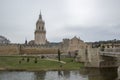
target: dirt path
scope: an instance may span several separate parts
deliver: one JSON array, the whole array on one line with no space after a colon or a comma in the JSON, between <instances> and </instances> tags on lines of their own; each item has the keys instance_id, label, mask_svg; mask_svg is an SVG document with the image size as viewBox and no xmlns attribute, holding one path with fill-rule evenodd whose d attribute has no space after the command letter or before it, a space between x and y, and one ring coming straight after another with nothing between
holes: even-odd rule
<instances>
[{"instance_id":1,"label":"dirt path","mask_svg":"<svg viewBox=\"0 0 120 80\"><path fill-rule=\"evenodd\" d=\"M49 59L44 59L47 60L59 62L65 64L67 63L63 61L59 61L55 59L51 59L47 58Z\"/></svg>"}]
</instances>

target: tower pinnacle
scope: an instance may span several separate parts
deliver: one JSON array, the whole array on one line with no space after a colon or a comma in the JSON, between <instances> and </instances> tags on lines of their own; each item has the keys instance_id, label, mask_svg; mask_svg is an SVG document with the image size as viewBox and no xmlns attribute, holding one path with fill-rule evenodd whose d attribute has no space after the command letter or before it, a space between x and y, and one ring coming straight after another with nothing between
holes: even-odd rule
<instances>
[{"instance_id":1,"label":"tower pinnacle","mask_svg":"<svg viewBox=\"0 0 120 80\"><path fill-rule=\"evenodd\" d=\"M42 21L42 15L40 10L39 20L40 18Z\"/></svg>"}]
</instances>

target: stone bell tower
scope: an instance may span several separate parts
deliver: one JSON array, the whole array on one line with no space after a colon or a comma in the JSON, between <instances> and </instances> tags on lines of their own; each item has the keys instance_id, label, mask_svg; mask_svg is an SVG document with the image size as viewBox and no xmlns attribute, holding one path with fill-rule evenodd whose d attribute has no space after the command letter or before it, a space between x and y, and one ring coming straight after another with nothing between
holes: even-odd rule
<instances>
[{"instance_id":1,"label":"stone bell tower","mask_svg":"<svg viewBox=\"0 0 120 80\"><path fill-rule=\"evenodd\" d=\"M37 45L41 44L39 45L43 44L42 45L46 44L46 40L47 42L46 38L46 34L45 23L42 19L41 11L39 17L39 18L36 23L36 29L34 33L35 37L35 44L39 44Z\"/></svg>"}]
</instances>

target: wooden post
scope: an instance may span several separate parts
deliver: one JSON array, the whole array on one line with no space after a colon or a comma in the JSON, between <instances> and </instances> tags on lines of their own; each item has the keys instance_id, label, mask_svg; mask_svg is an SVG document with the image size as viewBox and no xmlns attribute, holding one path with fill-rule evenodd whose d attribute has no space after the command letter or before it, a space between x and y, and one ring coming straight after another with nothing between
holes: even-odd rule
<instances>
[{"instance_id":1,"label":"wooden post","mask_svg":"<svg viewBox=\"0 0 120 80\"><path fill-rule=\"evenodd\" d=\"M61 54L59 48L58 50L58 61L62 60L61 59L61 56L60 58Z\"/></svg>"}]
</instances>

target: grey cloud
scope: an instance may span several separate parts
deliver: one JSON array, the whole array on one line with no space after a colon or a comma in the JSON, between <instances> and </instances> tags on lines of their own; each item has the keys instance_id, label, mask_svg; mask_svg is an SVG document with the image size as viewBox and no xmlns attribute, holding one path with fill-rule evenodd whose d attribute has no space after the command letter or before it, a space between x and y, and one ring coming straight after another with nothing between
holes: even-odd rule
<instances>
[{"instance_id":1,"label":"grey cloud","mask_svg":"<svg viewBox=\"0 0 120 80\"><path fill-rule=\"evenodd\" d=\"M73 27L65 27L67 28L63 29L65 33L66 32L72 33L82 38L83 40L88 41L95 41L104 40L115 39L119 39L120 32L120 28L115 28L114 26L110 27L110 28L106 26L107 27L103 26L89 27L73 26L75 27L71 26ZM117 25L119 26L115 26L118 27L120 26L120 25Z\"/></svg>"},{"instance_id":2,"label":"grey cloud","mask_svg":"<svg viewBox=\"0 0 120 80\"><path fill-rule=\"evenodd\" d=\"M85 21L85 24L81 25L79 23L83 24L81 19L80 16L74 17L74 20L73 19L71 16L68 16L67 9L66 3L70 0L27 0L0 0L0 35L4 35L5 36L13 42L23 43L25 39L26 36L28 40L30 40L34 39L34 35L35 25L39 15L41 9L43 17L43 20L44 18L46 24L45 24L47 32L47 37L49 41L60 41L64 38L71 38L76 35L77 36L86 41L92 41L105 40L112 39L117 38L115 39L120 39L119 34L120 36L120 4L120 0L90 0L94 2L95 2L94 7L95 5L94 16L89 18L88 21ZM79 17L80 19L80 20L78 24L80 25L76 25L74 22L72 23L72 21L77 20L75 19ZM74 24L73 26L68 24L71 23Z\"/></svg>"}]
</instances>

